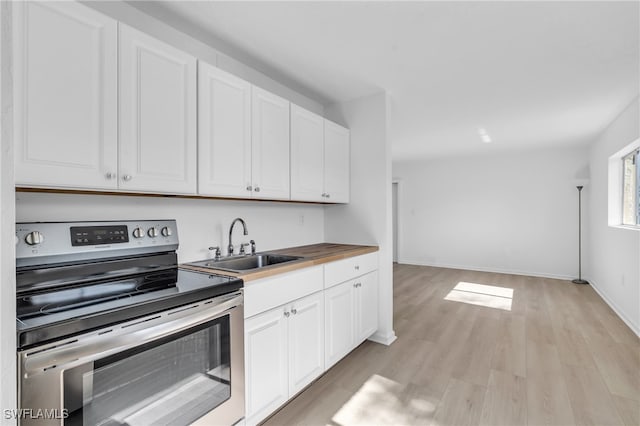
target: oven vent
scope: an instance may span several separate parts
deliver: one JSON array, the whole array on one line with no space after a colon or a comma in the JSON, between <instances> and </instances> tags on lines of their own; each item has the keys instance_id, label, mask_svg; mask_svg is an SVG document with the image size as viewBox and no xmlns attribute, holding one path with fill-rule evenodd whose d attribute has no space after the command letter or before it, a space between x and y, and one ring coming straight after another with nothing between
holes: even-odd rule
<instances>
[{"instance_id":1,"label":"oven vent","mask_svg":"<svg viewBox=\"0 0 640 426\"><path fill-rule=\"evenodd\" d=\"M121 329L123 329L136 325L147 322L152 321L156 319L161 318L161 315L159 315L139 321L134 323L128 324L121 326Z\"/></svg>"},{"instance_id":2,"label":"oven vent","mask_svg":"<svg viewBox=\"0 0 640 426\"><path fill-rule=\"evenodd\" d=\"M167 313L167 316L182 312L199 307L201 305L199 304L195 304L197 305L192 305L184 308Z\"/></svg>"},{"instance_id":3,"label":"oven vent","mask_svg":"<svg viewBox=\"0 0 640 426\"><path fill-rule=\"evenodd\" d=\"M25 357L33 356L33 355L37 354L54 349L71 344L78 342L78 339L74 339L69 341L63 342L56 345L50 346L36 350L35 351L26 353Z\"/></svg>"}]
</instances>

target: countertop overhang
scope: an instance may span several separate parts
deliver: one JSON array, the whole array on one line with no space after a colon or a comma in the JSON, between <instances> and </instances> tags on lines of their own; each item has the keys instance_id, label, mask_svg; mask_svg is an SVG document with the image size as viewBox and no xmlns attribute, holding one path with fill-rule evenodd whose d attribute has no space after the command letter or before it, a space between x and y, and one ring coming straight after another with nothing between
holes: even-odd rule
<instances>
[{"instance_id":1,"label":"countertop overhang","mask_svg":"<svg viewBox=\"0 0 640 426\"><path fill-rule=\"evenodd\" d=\"M316 244L273 250L268 251L269 254L275 254L302 257L301 259L294 261L270 266L255 270L247 270L246 272L236 273L225 270L206 267L201 267L185 264L180 265L181 268L242 278L245 282L270 277L276 275L326 263L331 262L378 251L378 246L357 245L330 243L320 243Z\"/></svg>"}]
</instances>

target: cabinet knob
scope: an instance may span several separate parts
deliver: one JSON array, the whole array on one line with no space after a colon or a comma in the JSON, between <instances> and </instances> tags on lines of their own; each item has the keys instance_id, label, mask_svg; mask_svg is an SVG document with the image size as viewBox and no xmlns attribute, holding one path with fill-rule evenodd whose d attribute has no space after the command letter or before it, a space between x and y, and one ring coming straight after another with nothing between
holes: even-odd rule
<instances>
[{"instance_id":1,"label":"cabinet knob","mask_svg":"<svg viewBox=\"0 0 640 426\"><path fill-rule=\"evenodd\" d=\"M124 175L122 179L124 180L122 181L129 181L133 178L132 177L131 175Z\"/></svg>"},{"instance_id":2,"label":"cabinet knob","mask_svg":"<svg viewBox=\"0 0 640 426\"><path fill-rule=\"evenodd\" d=\"M326 193L322 193L321 195L323 198L326 197Z\"/></svg>"},{"instance_id":3,"label":"cabinet knob","mask_svg":"<svg viewBox=\"0 0 640 426\"><path fill-rule=\"evenodd\" d=\"M251 185L248 185L246 188L247 191L252 191L252 189L253 189Z\"/></svg>"},{"instance_id":4,"label":"cabinet knob","mask_svg":"<svg viewBox=\"0 0 640 426\"><path fill-rule=\"evenodd\" d=\"M326 198L330 198L330 194L328 192L326 195Z\"/></svg>"},{"instance_id":5,"label":"cabinet knob","mask_svg":"<svg viewBox=\"0 0 640 426\"><path fill-rule=\"evenodd\" d=\"M115 177L115 173L109 172L108 171L105 175L105 178L108 180L110 180L114 178Z\"/></svg>"},{"instance_id":6,"label":"cabinet knob","mask_svg":"<svg viewBox=\"0 0 640 426\"><path fill-rule=\"evenodd\" d=\"M357 283L354 283L353 286L355 288L357 288Z\"/></svg>"},{"instance_id":7,"label":"cabinet knob","mask_svg":"<svg viewBox=\"0 0 640 426\"><path fill-rule=\"evenodd\" d=\"M294 315L297 314L297 310L294 308L292 308L291 311Z\"/></svg>"},{"instance_id":8,"label":"cabinet knob","mask_svg":"<svg viewBox=\"0 0 640 426\"><path fill-rule=\"evenodd\" d=\"M290 312L286 311L284 312L284 316L288 318L290 316Z\"/></svg>"},{"instance_id":9,"label":"cabinet knob","mask_svg":"<svg viewBox=\"0 0 640 426\"><path fill-rule=\"evenodd\" d=\"M260 192L260 187L255 187L254 190L256 192Z\"/></svg>"},{"instance_id":10,"label":"cabinet knob","mask_svg":"<svg viewBox=\"0 0 640 426\"><path fill-rule=\"evenodd\" d=\"M359 265L356 265L355 268L355 270L359 270Z\"/></svg>"}]
</instances>

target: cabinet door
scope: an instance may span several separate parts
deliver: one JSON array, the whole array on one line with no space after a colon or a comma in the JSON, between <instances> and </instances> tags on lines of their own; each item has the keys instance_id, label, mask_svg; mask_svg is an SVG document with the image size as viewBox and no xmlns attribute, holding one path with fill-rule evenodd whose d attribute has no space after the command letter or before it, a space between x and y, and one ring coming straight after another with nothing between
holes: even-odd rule
<instances>
[{"instance_id":1,"label":"cabinet door","mask_svg":"<svg viewBox=\"0 0 640 426\"><path fill-rule=\"evenodd\" d=\"M325 368L328 369L348 353L354 346L354 289L355 281L349 281L325 290Z\"/></svg>"},{"instance_id":2,"label":"cabinet door","mask_svg":"<svg viewBox=\"0 0 640 426\"><path fill-rule=\"evenodd\" d=\"M206 63L198 62L198 193L205 195L237 197L251 197L251 87L250 83Z\"/></svg>"},{"instance_id":3,"label":"cabinet door","mask_svg":"<svg viewBox=\"0 0 640 426\"><path fill-rule=\"evenodd\" d=\"M255 424L275 410L288 399L288 319L284 316L284 307L279 307L245 320L245 350L246 412L247 424Z\"/></svg>"},{"instance_id":4,"label":"cabinet door","mask_svg":"<svg viewBox=\"0 0 640 426\"><path fill-rule=\"evenodd\" d=\"M290 193L290 148L289 138L290 134L289 123L289 101L254 86L252 92L252 174L254 197L269 199L289 199Z\"/></svg>"},{"instance_id":5,"label":"cabinet door","mask_svg":"<svg viewBox=\"0 0 640 426\"><path fill-rule=\"evenodd\" d=\"M196 59L189 55L146 34L120 24L120 60L119 64L120 102L120 135L119 156L121 189L153 192L176 193L196 193Z\"/></svg>"},{"instance_id":6,"label":"cabinet door","mask_svg":"<svg viewBox=\"0 0 640 426\"><path fill-rule=\"evenodd\" d=\"M324 175L324 188L327 195L324 201L335 203L348 203L350 194L350 134L349 130L325 119Z\"/></svg>"},{"instance_id":7,"label":"cabinet door","mask_svg":"<svg viewBox=\"0 0 640 426\"><path fill-rule=\"evenodd\" d=\"M324 192L324 119L318 115L304 109L296 105L291 105L291 199L303 201L325 201Z\"/></svg>"},{"instance_id":8,"label":"cabinet door","mask_svg":"<svg viewBox=\"0 0 640 426\"><path fill-rule=\"evenodd\" d=\"M291 397L308 385L324 371L324 299L321 291L291 303L291 315L289 321L289 393Z\"/></svg>"},{"instance_id":9,"label":"cabinet door","mask_svg":"<svg viewBox=\"0 0 640 426\"><path fill-rule=\"evenodd\" d=\"M16 184L79 188L116 189L117 182L117 22L75 2L29 2L13 2L14 14L14 58L15 176Z\"/></svg>"},{"instance_id":10,"label":"cabinet door","mask_svg":"<svg viewBox=\"0 0 640 426\"><path fill-rule=\"evenodd\" d=\"M356 345L370 337L378 329L378 272L374 271L355 279L356 286L355 297L356 306L355 310L356 314Z\"/></svg>"}]
</instances>

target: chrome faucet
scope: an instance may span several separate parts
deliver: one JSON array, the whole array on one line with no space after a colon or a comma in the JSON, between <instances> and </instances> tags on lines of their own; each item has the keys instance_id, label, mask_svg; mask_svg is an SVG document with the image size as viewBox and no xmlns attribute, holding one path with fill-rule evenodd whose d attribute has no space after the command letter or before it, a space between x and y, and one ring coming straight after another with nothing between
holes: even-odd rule
<instances>
[{"instance_id":1,"label":"chrome faucet","mask_svg":"<svg viewBox=\"0 0 640 426\"><path fill-rule=\"evenodd\" d=\"M233 255L234 251L234 247L232 243L232 233L235 223L239 221L242 224L243 228L243 234L248 236L248 232L247 227L245 221L241 218L238 217L233 220L230 227L229 232L228 257L229 256Z\"/></svg>"}]
</instances>

